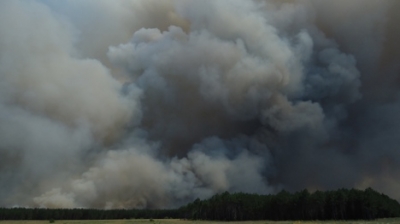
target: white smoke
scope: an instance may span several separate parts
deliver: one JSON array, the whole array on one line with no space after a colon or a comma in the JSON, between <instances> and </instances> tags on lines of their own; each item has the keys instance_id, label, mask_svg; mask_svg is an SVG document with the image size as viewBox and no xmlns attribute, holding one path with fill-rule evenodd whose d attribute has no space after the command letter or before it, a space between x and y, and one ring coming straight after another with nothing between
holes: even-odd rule
<instances>
[{"instance_id":1,"label":"white smoke","mask_svg":"<svg viewBox=\"0 0 400 224\"><path fill-rule=\"evenodd\" d=\"M398 199L400 195L396 191L398 170L396 133L400 126L395 120L399 102L397 97L389 98L389 93L398 94L398 86L392 81L397 79L399 70L394 64L400 53L389 49L397 34L389 28L397 21L390 9L398 4L391 0L363 2L366 12L359 7L361 1L260 1L227 0L183 1L179 0L161 1L92 1L5 0L0 2L0 182L0 206L22 205L44 207L157 208L176 207L198 198L206 198L222 191L260 193L273 193L280 189L330 189L340 187L375 187ZM374 86L382 73L388 77Z\"/></svg>"}]
</instances>

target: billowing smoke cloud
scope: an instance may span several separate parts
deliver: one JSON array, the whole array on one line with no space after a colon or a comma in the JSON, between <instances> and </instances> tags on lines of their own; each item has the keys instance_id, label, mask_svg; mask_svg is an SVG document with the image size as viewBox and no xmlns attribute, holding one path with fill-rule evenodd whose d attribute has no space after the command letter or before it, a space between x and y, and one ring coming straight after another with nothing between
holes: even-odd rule
<instances>
[{"instance_id":1,"label":"billowing smoke cloud","mask_svg":"<svg viewBox=\"0 0 400 224\"><path fill-rule=\"evenodd\" d=\"M399 200L400 153L398 149L400 125L396 115L400 112L399 85L400 34L397 30L399 3L393 0L375 1L316 1L310 0L276 1L272 0L168 1L145 0L93 1L4 0L0 4L0 206L127 208L161 208L176 207L198 198L206 198L222 191L260 193L274 193L282 189L333 189L341 187L375 188Z\"/></svg>"}]
</instances>

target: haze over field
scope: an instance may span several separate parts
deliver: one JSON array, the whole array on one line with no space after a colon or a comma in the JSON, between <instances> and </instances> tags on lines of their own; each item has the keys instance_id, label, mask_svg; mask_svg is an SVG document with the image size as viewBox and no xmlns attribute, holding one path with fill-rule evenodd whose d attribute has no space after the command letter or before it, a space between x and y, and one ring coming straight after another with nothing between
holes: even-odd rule
<instances>
[{"instance_id":1,"label":"haze over field","mask_svg":"<svg viewBox=\"0 0 400 224\"><path fill-rule=\"evenodd\" d=\"M294 0L290 1L264 0L81 0L0 0L0 207L23 206L37 207L152 208L167 208L180 206L197 198L206 198L220 192L276 193L281 190L355 188L372 187L400 201L400 32L398 28L400 1L394 0Z\"/></svg>"}]
</instances>

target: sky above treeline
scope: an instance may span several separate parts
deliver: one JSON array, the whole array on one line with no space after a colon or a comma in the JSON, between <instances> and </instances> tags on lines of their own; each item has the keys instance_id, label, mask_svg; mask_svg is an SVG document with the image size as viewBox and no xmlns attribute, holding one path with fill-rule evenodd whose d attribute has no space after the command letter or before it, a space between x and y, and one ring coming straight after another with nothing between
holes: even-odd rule
<instances>
[{"instance_id":1,"label":"sky above treeline","mask_svg":"<svg viewBox=\"0 0 400 224\"><path fill-rule=\"evenodd\" d=\"M400 0L334 0L330 1L308 0L114 0L0 0L0 207L22 206L56 208L172 208L225 191L270 194L285 190L330 190L340 188L375 189L400 201L400 69L400 13Z\"/></svg>"}]
</instances>

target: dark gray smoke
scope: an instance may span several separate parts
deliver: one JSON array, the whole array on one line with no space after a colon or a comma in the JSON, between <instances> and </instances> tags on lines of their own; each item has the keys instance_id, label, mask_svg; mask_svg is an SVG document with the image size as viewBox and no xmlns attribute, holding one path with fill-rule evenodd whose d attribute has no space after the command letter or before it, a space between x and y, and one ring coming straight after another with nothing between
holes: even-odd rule
<instances>
[{"instance_id":1,"label":"dark gray smoke","mask_svg":"<svg viewBox=\"0 0 400 224\"><path fill-rule=\"evenodd\" d=\"M164 0L129 0L109 1L105 0L63 1L37 0L2 0L0 7L0 206L127 208L159 208L176 207L198 198L206 198L222 191L260 193L274 193L280 190L355 188L372 187L400 200L400 149L400 118L400 51L398 27L400 3L395 0L337 0L333 1L305 0L278 1L274 0Z\"/></svg>"}]
</instances>

